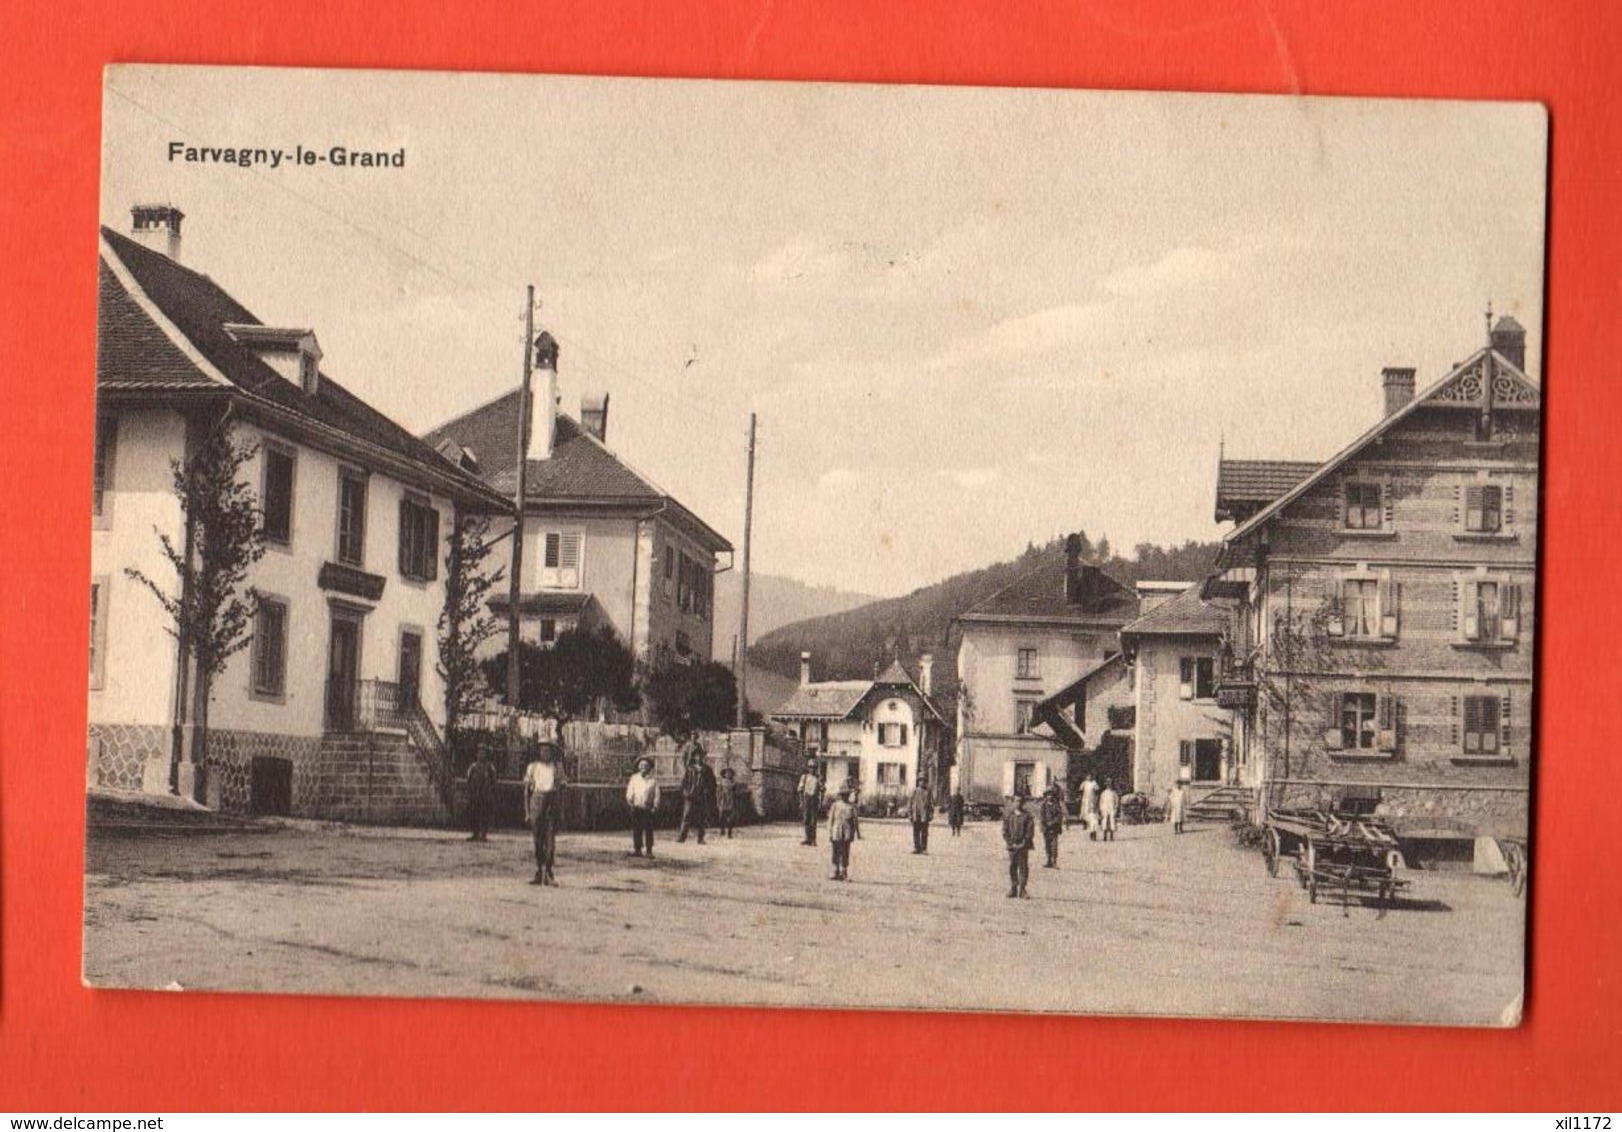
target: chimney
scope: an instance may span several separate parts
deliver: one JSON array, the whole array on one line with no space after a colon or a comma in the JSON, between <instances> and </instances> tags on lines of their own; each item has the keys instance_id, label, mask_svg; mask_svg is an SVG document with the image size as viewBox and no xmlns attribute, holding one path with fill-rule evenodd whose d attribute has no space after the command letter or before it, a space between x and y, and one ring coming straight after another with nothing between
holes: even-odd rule
<instances>
[{"instance_id":1,"label":"chimney","mask_svg":"<svg viewBox=\"0 0 1622 1132\"><path fill-rule=\"evenodd\" d=\"M608 416L609 395L605 393L587 393L582 396L580 411L580 422L583 428L600 442L606 443L606 427Z\"/></svg>"},{"instance_id":2,"label":"chimney","mask_svg":"<svg viewBox=\"0 0 1622 1132\"><path fill-rule=\"evenodd\" d=\"M1384 396L1384 416L1389 417L1413 400L1415 393L1416 369L1409 367L1385 367L1382 371L1382 380Z\"/></svg>"},{"instance_id":3,"label":"chimney","mask_svg":"<svg viewBox=\"0 0 1622 1132\"><path fill-rule=\"evenodd\" d=\"M1490 342L1492 349L1506 358L1519 370L1525 373L1525 356L1526 332L1519 322L1511 316L1506 315L1499 319L1490 332Z\"/></svg>"},{"instance_id":4,"label":"chimney","mask_svg":"<svg viewBox=\"0 0 1622 1132\"><path fill-rule=\"evenodd\" d=\"M557 399L557 362L559 351L558 343L548 332L542 331L534 341L536 372L532 378L529 419L529 441L527 452L530 458L547 459L551 457L555 442L555 423Z\"/></svg>"},{"instance_id":5,"label":"chimney","mask_svg":"<svg viewBox=\"0 0 1622 1132\"><path fill-rule=\"evenodd\" d=\"M809 685L811 681L811 655L809 651L802 651L800 658L800 685L803 686Z\"/></svg>"},{"instance_id":6,"label":"chimney","mask_svg":"<svg viewBox=\"0 0 1622 1132\"><path fill-rule=\"evenodd\" d=\"M919 657L919 689L926 697L932 695L932 680L933 654L925 653Z\"/></svg>"},{"instance_id":7,"label":"chimney","mask_svg":"<svg viewBox=\"0 0 1622 1132\"><path fill-rule=\"evenodd\" d=\"M181 236L181 225L184 215L179 209L167 204L137 204L132 207L132 236L137 242L178 262L180 258Z\"/></svg>"}]
</instances>

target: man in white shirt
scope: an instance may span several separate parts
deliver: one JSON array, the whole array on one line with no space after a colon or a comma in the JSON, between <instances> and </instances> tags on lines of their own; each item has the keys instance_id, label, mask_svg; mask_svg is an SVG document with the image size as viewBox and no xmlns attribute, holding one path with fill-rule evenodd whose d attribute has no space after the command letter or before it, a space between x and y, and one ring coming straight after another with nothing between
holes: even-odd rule
<instances>
[{"instance_id":1,"label":"man in white shirt","mask_svg":"<svg viewBox=\"0 0 1622 1132\"><path fill-rule=\"evenodd\" d=\"M539 745L535 759L527 765L524 782L525 814L533 832L536 872L530 884L555 886L554 868L557 831L561 814L561 792L565 783L561 765L560 752L554 743L544 742Z\"/></svg>"},{"instance_id":2,"label":"man in white shirt","mask_svg":"<svg viewBox=\"0 0 1622 1132\"><path fill-rule=\"evenodd\" d=\"M805 772L800 778L797 789L797 794L801 805L804 835L802 845L815 846L820 815L820 805L824 790L823 780L818 774L818 762L816 758L807 758Z\"/></svg>"},{"instance_id":3,"label":"man in white shirt","mask_svg":"<svg viewBox=\"0 0 1622 1132\"><path fill-rule=\"evenodd\" d=\"M654 764L651 758L644 756L637 760L636 769L628 780L625 798L630 811L633 840L633 855L640 857L645 855L651 859L654 855L654 828L657 810L660 802L660 789L654 774Z\"/></svg>"}]
</instances>

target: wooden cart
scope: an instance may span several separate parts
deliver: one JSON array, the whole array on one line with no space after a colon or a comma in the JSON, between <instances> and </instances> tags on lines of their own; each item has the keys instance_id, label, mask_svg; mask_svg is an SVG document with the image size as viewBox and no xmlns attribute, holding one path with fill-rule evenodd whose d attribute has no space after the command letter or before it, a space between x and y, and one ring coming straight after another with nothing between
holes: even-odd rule
<instances>
[{"instance_id":1,"label":"wooden cart","mask_svg":"<svg viewBox=\"0 0 1622 1132\"><path fill-rule=\"evenodd\" d=\"M1319 895L1339 892L1344 915L1348 913L1354 891L1360 896L1372 895L1382 916L1395 895L1410 883L1395 874L1404 865L1399 843L1387 825L1373 818L1321 810L1292 809L1271 811L1264 825L1263 852L1269 875L1278 876L1281 861L1288 858L1300 885L1307 890L1310 902L1316 903Z\"/></svg>"}]
</instances>

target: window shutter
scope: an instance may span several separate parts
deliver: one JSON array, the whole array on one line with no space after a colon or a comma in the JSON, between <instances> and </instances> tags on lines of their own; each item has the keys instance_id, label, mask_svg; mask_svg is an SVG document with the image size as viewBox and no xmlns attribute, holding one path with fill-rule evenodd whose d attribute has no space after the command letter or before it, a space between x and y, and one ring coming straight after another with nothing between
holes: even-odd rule
<instances>
[{"instance_id":1,"label":"window shutter","mask_svg":"<svg viewBox=\"0 0 1622 1132\"><path fill-rule=\"evenodd\" d=\"M1460 726L1460 717L1461 705L1458 697L1454 696L1450 698L1450 742L1456 749L1461 745Z\"/></svg>"},{"instance_id":2,"label":"window shutter","mask_svg":"<svg viewBox=\"0 0 1622 1132\"><path fill-rule=\"evenodd\" d=\"M1478 608L1478 584L1473 582L1462 588L1462 626L1464 639L1473 641L1480 638L1480 622Z\"/></svg>"},{"instance_id":3,"label":"window shutter","mask_svg":"<svg viewBox=\"0 0 1622 1132\"><path fill-rule=\"evenodd\" d=\"M1194 692L1195 664L1193 658L1183 657L1179 661L1179 672L1180 682L1179 695L1181 700L1192 700Z\"/></svg>"},{"instance_id":4,"label":"window shutter","mask_svg":"<svg viewBox=\"0 0 1622 1132\"><path fill-rule=\"evenodd\" d=\"M1463 750L1466 754L1479 753L1481 724L1478 697L1468 696L1464 698L1463 713L1463 725L1464 729Z\"/></svg>"},{"instance_id":5,"label":"window shutter","mask_svg":"<svg viewBox=\"0 0 1622 1132\"><path fill-rule=\"evenodd\" d=\"M1401 585L1388 577L1381 581L1379 598L1381 610L1381 636L1392 640L1398 635L1399 625L1400 597Z\"/></svg>"},{"instance_id":6,"label":"window shutter","mask_svg":"<svg viewBox=\"0 0 1622 1132\"><path fill-rule=\"evenodd\" d=\"M1394 481L1388 480L1380 485L1382 525L1385 530L1394 530Z\"/></svg>"},{"instance_id":7,"label":"window shutter","mask_svg":"<svg viewBox=\"0 0 1622 1132\"><path fill-rule=\"evenodd\" d=\"M1002 794L1005 798L1014 796L1015 790L1015 764L1011 761L1005 761L1003 765L1002 784Z\"/></svg>"},{"instance_id":8,"label":"window shutter","mask_svg":"<svg viewBox=\"0 0 1622 1132\"><path fill-rule=\"evenodd\" d=\"M402 497L398 510L398 543L397 566L400 575L410 575L411 518L409 502Z\"/></svg>"},{"instance_id":9,"label":"window shutter","mask_svg":"<svg viewBox=\"0 0 1622 1132\"><path fill-rule=\"evenodd\" d=\"M1499 721L1500 733L1500 745L1499 754L1507 756L1509 753L1511 737L1510 718L1510 694L1507 689L1501 696Z\"/></svg>"},{"instance_id":10,"label":"window shutter","mask_svg":"<svg viewBox=\"0 0 1622 1132\"><path fill-rule=\"evenodd\" d=\"M1507 583L1501 587L1501 608L1500 631L1503 638L1512 641L1518 638L1521 604L1521 585L1517 583Z\"/></svg>"},{"instance_id":11,"label":"window shutter","mask_svg":"<svg viewBox=\"0 0 1622 1132\"><path fill-rule=\"evenodd\" d=\"M1463 490L1462 485L1455 483L1452 488L1452 499L1451 522L1454 527L1459 527L1463 521L1462 498Z\"/></svg>"},{"instance_id":12,"label":"window shutter","mask_svg":"<svg viewBox=\"0 0 1622 1132\"><path fill-rule=\"evenodd\" d=\"M439 512L430 506L428 513L428 526L427 545L424 549L427 567L426 574L428 580L437 580L439 563Z\"/></svg>"},{"instance_id":13,"label":"window shutter","mask_svg":"<svg viewBox=\"0 0 1622 1132\"><path fill-rule=\"evenodd\" d=\"M1345 628L1343 582L1339 579L1333 579L1328 584L1326 598L1329 614L1326 620L1326 632L1333 637L1343 636Z\"/></svg>"},{"instance_id":14,"label":"window shutter","mask_svg":"<svg viewBox=\"0 0 1622 1132\"><path fill-rule=\"evenodd\" d=\"M1477 485L1468 487L1465 492L1465 528L1469 531L1484 531L1484 488Z\"/></svg>"},{"instance_id":15,"label":"window shutter","mask_svg":"<svg viewBox=\"0 0 1622 1132\"><path fill-rule=\"evenodd\" d=\"M1507 532L1514 527L1513 485L1506 483L1503 488L1502 499L1502 527Z\"/></svg>"},{"instance_id":16,"label":"window shutter","mask_svg":"<svg viewBox=\"0 0 1622 1132\"><path fill-rule=\"evenodd\" d=\"M1397 739L1399 708L1397 697L1389 694L1383 694L1378 697L1377 704L1378 749L1384 752L1394 752L1397 748Z\"/></svg>"},{"instance_id":17,"label":"window shutter","mask_svg":"<svg viewBox=\"0 0 1622 1132\"><path fill-rule=\"evenodd\" d=\"M907 725L903 723L898 725L899 733L899 741L898 745L904 747L908 745L908 729Z\"/></svg>"},{"instance_id":18,"label":"window shutter","mask_svg":"<svg viewBox=\"0 0 1622 1132\"><path fill-rule=\"evenodd\" d=\"M1340 719L1342 711L1341 694L1332 692L1328 697L1328 717L1327 724L1324 734L1324 742L1327 749L1334 750L1341 750L1344 745Z\"/></svg>"},{"instance_id":19,"label":"window shutter","mask_svg":"<svg viewBox=\"0 0 1622 1132\"><path fill-rule=\"evenodd\" d=\"M1179 743L1179 766L1184 767L1191 765L1192 759L1192 741L1182 739Z\"/></svg>"}]
</instances>

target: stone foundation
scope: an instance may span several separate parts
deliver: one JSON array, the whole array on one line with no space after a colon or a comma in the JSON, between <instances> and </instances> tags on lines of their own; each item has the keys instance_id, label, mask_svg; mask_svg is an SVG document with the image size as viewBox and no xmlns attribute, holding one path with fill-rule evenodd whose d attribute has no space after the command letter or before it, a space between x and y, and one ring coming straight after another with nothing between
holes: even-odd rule
<instances>
[{"instance_id":1,"label":"stone foundation","mask_svg":"<svg viewBox=\"0 0 1622 1132\"><path fill-rule=\"evenodd\" d=\"M147 767L161 765L163 792L167 792L167 787L172 738L171 728L161 725L91 723L88 730L88 784L120 790L142 791L148 779Z\"/></svg>"}]
</instances>

